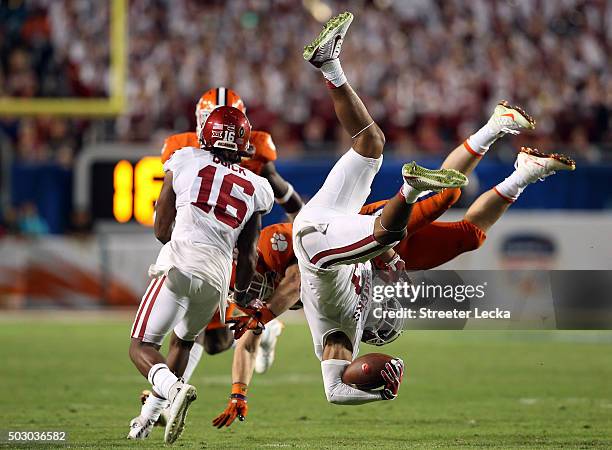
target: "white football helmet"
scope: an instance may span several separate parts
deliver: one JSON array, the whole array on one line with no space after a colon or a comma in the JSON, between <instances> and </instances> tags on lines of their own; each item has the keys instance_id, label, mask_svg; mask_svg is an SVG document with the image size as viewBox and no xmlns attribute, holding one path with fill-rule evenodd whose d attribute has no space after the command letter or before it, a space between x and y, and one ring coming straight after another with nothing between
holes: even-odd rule
<instances>
[{"instance_id":1,"label":"white football helmet","mask_svg":"<svg viewBox=\"0 0 612 450\"><path fill-rule=\"evenodd\" d=\"M364 329L361 340L363 342L371 345L380 346L388 344L397 339L403 332L405 322L405 318L400 315L400 318L395 318L391 319L384 315L378 319L373 315L376 309L384 311L394 310L399 312L403 309L399 301L395 298L385 298L380 303L376 303L370 310Z\"/></svg>"}]
</instances>

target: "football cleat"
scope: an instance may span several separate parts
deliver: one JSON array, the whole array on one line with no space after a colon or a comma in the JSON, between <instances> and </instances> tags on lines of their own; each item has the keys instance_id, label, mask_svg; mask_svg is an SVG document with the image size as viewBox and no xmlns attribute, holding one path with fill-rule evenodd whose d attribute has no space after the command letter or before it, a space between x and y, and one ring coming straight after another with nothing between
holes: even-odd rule
<instances>
[{"instance_id":1,"label":"football cleat","mask_svg":"<svg viewBox=\"0 0 612 450\"><path fill-rule=\"evenodd\" d=\"M442 169L432 170L421 167L414 162L403 165L402 175L405 182L410 186L419 191L440 191L449 188L458 188L468 185L468 178L463 174L453 169Z\"/></svg>"},{"instance_id":2,"label":"football cleat","mask_svg":"<svg viewBox=\"0 0 612 450\"><path fill-rule=\"evenodd\" d=\"M340 53L344 37L353 19L353 15L349 12L344 12L330 19L325 26L317 38L308 45L304 47L303 58L319 69L325 62L338 58Z\"/></svg>"},{"instance_id":3,"label":"football cleat","mask_svg":"<svg viewBox=\"0 0 612 450\"><path fill-rule=\"evenodd\" d=\"M519 135L521 129L535 129L536 121L519 106L511 106L507 101L503 100L497 104L491 117L487 123L499 136L506 134Z\"/></svg>"},{"instance_id":4,"label":"football cleat","mask_svg":"<svg viewBox=\"0 0 612 450\"><path fill-rule=\"evenodd\" d=\"M531 183L541 180L561 170L571 171L575 170L575 161L567 156L555 153L549 154L544 153L537 150L526 147L522 147L518 155L515 164L515 168L525 176L525 180Z\"/></svg>"},{"instance_id":5,"label":"football cleat","mask_svg":"<svg viewBox=\"0 0 612 450\"><path fill-rule=\"evenodd\" d=\"M197 397L197 391L195 387L191 385L183 383L181 378L172 387L170 393L170 404L168 410L168 415L164 438L165 443L171 444L175 442L182 433L185 425L185 420L189 406Z\"/></svg>"},{"instance_id":6,"label":"football cleat","mask_svg":"<svg viewBox=\"0 0 612 450\"><path fill-rule=\"evenodd\" d=\"M168 412L169 410L169 406L168 406L164 408L163 408L161 412L159 417L155 423L154 426L165 427L167 423ZM144 405L147 399L151 393L151 391L146 389L141 392L140 400L142 405Z\"/></svg>"},{"instance_id":7,"label":"football cleat","mask_svg":"<svg viewBox=\"0 0 612 450\"><path fill-rule=\"evenodd\" d=\"M147 438L151 432L155 424L154 420L148 420L139 416L131 420L130 425L130 430L127 436L127 439L139 440L143 440Z\"/></svg>"},{"instance_id":8,"label":"football cleat","mask_svg":"<svg viewBox=\"0 0 612 450\"><path fill-rule=\"evenodd\" d=\"M270 368L274 361L275 357L275 349L278 337L282 332L284 325L280 320L274 319L266 324L264 331L262 332L262 336L255 360L255 371L260 374L265 373Z\"/></svg>"}]
</instances>

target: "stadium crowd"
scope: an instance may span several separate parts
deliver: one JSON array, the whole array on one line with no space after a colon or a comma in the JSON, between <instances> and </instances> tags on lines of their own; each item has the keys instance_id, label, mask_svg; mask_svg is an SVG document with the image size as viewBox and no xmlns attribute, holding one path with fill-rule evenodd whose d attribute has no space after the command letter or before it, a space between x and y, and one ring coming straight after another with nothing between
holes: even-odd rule
<instances>
[{"instance_id":1,"label":"stadium crowd","mask_svg":"<svg viewBox=\"0 0 612 450\"><path fill-rule=\"evenodd\" d=\"M539 120L535 137L528 142L545 150L561 143L563 150L580 158L597 160L612 153L612 66L612 3L606 0L369 0L326 2L318 0L249 0L228 2L221 0L129 0L129 58L127 111L116 119L93 120L56 118L0 119L0 140L18 162L58 164L70 171L76 153L90 140L156 141L172 130L182 131L194 128L194 103L203 91L218 84L235 88L245 100L250 118L256 128L271 131L284 157L299 157L303 151L336 149L327 143L340 141L338 125L317 73L300 59L302 46L330 14L349 8L355 15L358 26L351 28L351 41L344 50L344 68L385 132L391 149L404 154L443 154L487 119L496 101L505 98L522 105ZM66 0L13 0L0 5L0 97L89 97L109 95L109 2Z\"/></svg>"}]
</instances>

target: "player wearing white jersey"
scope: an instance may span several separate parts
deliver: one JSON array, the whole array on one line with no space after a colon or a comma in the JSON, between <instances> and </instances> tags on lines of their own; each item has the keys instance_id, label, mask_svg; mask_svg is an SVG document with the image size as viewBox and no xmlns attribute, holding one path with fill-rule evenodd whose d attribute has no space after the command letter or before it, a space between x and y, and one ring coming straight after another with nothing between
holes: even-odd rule
<instances>
[{"instance_id":1,"label":"player wearing white jersey","mask_svg":"<svg viewBox=\"0 0 612 450\"><path fill-rule=\"evenodd\" d=\"M187 409L196 396L196 389L178 378L183 374L194 339L209 322L217 308L224 313L231 275L233 248L238 249L235 285L235 300L240 303L244 299L257 263L257 241L261 224L261 217L273 207L274 195L267 180L238 165L241 157L248 154L250 125L245 115L236 108L224 106L212 111L200 133L201 148L187 147L176 152L164 165L165 179L156 208L155 235L164 244L155 263L148 270L153 279L140 304L131 332L130 357L137 368L151 383L153 392L142 407L141 415L132 420L128 438L142 439L148 436L162 409L169 404L169 416L165 431L165 442L172 443L181 435ZM174 334L166 359L159 351L163 339L172 329Z\"/></svg>"},{"instance_id":2,"label":"player wearing white jersey","mask_svg":"<svg viewBox=\"0 0 612 450\"><path fill-rule=\"evenodd\" d=\"M321 361L324 385L328 402L340 404L358 404L380 400L391 400L396 397L403 373L403 362L397 357L381 373L387 384L379 391L360 390L342 383L341 375L358 352L364 320L369 308L370 297L368 291L371 281L368 261L375 256L381 256L389 270L401 270L404 262L391 248L405 236L407 220L413 204L422 191L459 187L467 184L467 177L453 169L426 170L413 163L405 165L402 172L404 183L399 193L387 203L380 216L367 216L358 214L370 192L371 184L382 163L384 135L369 114L361 100L348 83L338 58L344 36L354 17L347 12L331 19L319 36L304 51L304 58L322 71L327 83L336 114L343 128L352 138L352 148L342 156L332 169L320 190L303 208L296 218L293 229L293 240L301 277L301 299L314 342L315 352Z\"/></svg>"}]
</instances>

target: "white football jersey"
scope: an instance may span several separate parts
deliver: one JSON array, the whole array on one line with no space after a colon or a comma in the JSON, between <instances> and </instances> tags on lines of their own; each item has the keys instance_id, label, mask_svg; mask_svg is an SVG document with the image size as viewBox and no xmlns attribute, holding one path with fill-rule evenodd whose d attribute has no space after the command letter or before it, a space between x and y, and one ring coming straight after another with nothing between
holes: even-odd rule
<instances>
[{"instance_id":1,"label":"white football jersey","mask_svg":"<svg viewBox=\"0 0 612 450\"><path fill-rule=\"evenodd\" d=\"M237 164L230 164L222 161L211 153L194 147L186 147L175 152L164 165L164 171L172 171L177 213L171 241L189 241L218 249L230 259L240 233L254 212L268 213L272 208L274 203L274 194L268 181Z\"/></svg>"}]
</instances>

